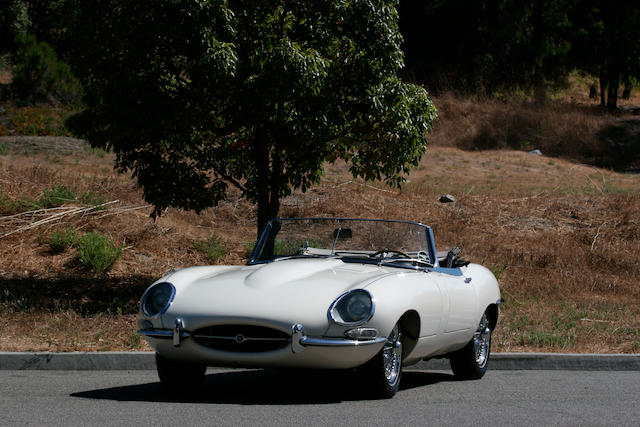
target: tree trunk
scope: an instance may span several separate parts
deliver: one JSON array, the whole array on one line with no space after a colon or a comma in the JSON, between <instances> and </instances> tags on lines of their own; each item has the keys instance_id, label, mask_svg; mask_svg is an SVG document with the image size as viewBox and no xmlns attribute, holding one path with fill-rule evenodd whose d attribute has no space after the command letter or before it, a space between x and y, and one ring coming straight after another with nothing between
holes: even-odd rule
<instances>
[{"instance_id":1,"label":"tree trunk","mask_svg":"<svg viewBox=\"0 0 640 427\"><path fill-rule=\"evenodd\" d=\"M605 92L607 84L606 83L605 64L605 60L603 59L601 63L600 70L600 75L599 79L600 87L600 105L603 110L606 106L606 96Z\"/></svg>"},{"instance_id":2,"label":"tree trunk","mask_svg":"<svg viewBox=\"0 0 640 427\"><path fill-rule=\"evenodd\" d=\"M613 77L610 79L608 89L607 106L608 112L614 112L617 110L618 90L618 84L617 73L616 75L615 82Z\"/></svg>"},{"instance_id":3,"label":"tree trunk","mask_svg":"<svg viewBox=\"0 0 640 427\"><path fill-rule=\"evenodd\" d=\"M604 18L604 30L608 41L606 54L608 57L606 74L607 88L607 103L606 107L609 112L613 112L617 110L617 103L621 61L620 44L618 22L618 8L617 1L612 0L605 3Z\"/></svg>"},{"instance_id":4,"label":"tree trunk","mask_svg":"<svg viewBox=\"0 0 640 427\"><path fill-rule=\"evenodd\" d=\"M257 239L259 239L261 235L264 228L269 220L277 217L279 210L279 199L275 196L275 203L269 203L269 195L265 199L261 198L258 201L257 224Z\"/></svg>"},{"instance_id":5,"label":"tree trunk","mask_svg":"<svg viewBox=\"0 0 640 427\"><path fill-rule=\"evenodd\" d=\"M533 19L533 36L534 52L535 56L534 61L534 74L533 78L534 82L534 93L535 103L541 106L545 104L546 100L546 90L544 74L544 54L543 50L545 33L543 12L545 5L545 0L536 0L534 4Z\"/></svg>"},{"instance_id":6,"label":"tree trunk","mask_svg":"<svg viewBox=\"0 0 640 427\"><path fill-rule=\"evenodd\" d=\"M618 66L619 62L618 50L618 46L614 44L610 49L611 58L607 74L608 85L607 92L607 110L614 113L617 109L618 91L620 71Z\"/></svg>"},{"instance_id":7,"label":"tree trunk","mask_svg":"<svg viewBox=\"0 0 640 427\"><path fill-rule=\"evenodd\" d=\"M255 162L257 170L257 193L256 197L257 201L257 238L259 238L265 226L270 219L277 217L280 205L279 200L279 187L280 183L278 178L280 170L276 171L272 170L271 163L270 141L267 131L263 129L259 129L256 133L256 139L254 144Z\"/></svg>"}]
</instances>

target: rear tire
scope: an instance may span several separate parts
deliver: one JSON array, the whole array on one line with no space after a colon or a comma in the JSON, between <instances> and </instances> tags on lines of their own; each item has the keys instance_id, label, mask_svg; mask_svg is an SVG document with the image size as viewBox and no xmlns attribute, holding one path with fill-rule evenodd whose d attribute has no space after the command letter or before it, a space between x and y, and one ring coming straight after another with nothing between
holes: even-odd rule
<instances>
[{"instance_id":1,"label":"rear tire","mask_svg":"<svg viewBox=\"0 0 640 427\"><path fill-rule=\"evenodd\" d=\"M492 330L486 312L485 312L472 339L466 346L450 355L450 360L451 368L456 378L463 380L476 380L482 378L486 372L490 354L491 338Z\"/></svg>"},{"instance_id":2,"label":"rear tire","mask_svg":"<svg viewBox=\"0 0 640 427\"><path fill-rule=\"evenodd\" d=\"M184 362L180 362L168 359L156 353L156 362L157 370L160 381L164 388L169 390L182 391L190 389L198 388L201 384L204 378L207 366L203 364L197 364Z\"/></svg>"},{"instance_id":3,"label":"rear tire","mask_svg":"<svg viewBox=\"0 0 640 427\"><path fill-rule=\"evenodd\" d=\"M402 333L397 324L396 324L380 352L362 367L362 373L365 378L366 392L373 395L376 398L390 398L394 396L398 390L401 382L403 361L402 363Z\"/></svg>"}]
</instances>

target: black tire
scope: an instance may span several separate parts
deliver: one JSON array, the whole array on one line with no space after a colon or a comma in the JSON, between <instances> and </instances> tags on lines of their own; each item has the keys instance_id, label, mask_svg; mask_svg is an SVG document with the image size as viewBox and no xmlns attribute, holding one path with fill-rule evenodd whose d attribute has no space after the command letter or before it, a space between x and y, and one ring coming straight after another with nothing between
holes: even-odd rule
<instances>
[{"instance_id":1,"label":"black tire","mask_svg":"<svg viewBox=\"0 0 640 427\"><path fill-rule=\"evenodd\" d=\"M365 379L364 383L366 388L365 392L375 398L392 398L399 389L402 375L402 369L403 365L402 358L402 334L397 324L393 329L383 347L373 358L362 367L362 375Z\"/></svg>"},{"instance_id":2,"label":"black tire","mask_svg":"<svg viewBox=\"0 0 640 427\"><path fill-rule=\"evenodd\" d=\"M164 388L171 390L182 391L198 388L201 384L204 378L206 370L206 365L174 361L166 358L156 353L156 362L157 370L160 381Z\"/></svg>"},{"instance_id":3,"label":"black tire","mask_svg":"<svg viewBox=\"0 0 640 427\"><path fill-rule=\"evenodd\" d=\"M491 339L492 330L486 312L482 318L474 335L470 342L466 344L463 348L451 354L450 359L451 368L456 378L463 380L476 380L482 378L486 372L490 355Z\"/></svg>"}]
</instances>

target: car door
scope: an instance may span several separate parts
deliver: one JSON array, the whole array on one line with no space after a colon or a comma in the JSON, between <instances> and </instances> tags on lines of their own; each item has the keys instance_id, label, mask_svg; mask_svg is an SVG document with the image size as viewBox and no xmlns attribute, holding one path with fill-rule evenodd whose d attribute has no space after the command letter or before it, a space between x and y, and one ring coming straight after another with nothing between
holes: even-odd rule
<instances>
[{"instance_id":1,"label":"car door","mask_svg":"<svg viewBox=\"0 0 640 427\"><path fill-rule=\"evenodd\" d=\"M443 330L444 333L450 333L468 330L474 327L478 320L475 318L477 311L477 296L473 281L463 275L460 269L440 269L449 271L433 271L434 278L438 283L443 292L448 303L448 307L445 311L443 318L444 325Z\"/></svg>"}]
</instances>

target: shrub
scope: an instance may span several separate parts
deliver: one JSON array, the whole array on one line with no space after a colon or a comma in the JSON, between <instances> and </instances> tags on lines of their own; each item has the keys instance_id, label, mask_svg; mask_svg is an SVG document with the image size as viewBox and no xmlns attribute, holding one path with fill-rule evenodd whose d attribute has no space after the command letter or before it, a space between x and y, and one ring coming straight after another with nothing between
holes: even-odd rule
<instances>
[{"instance_id":1,"label":"shrub","mask_svg":"<svg viewBox=\"0 0 640 427\"><path fill-rule=\"evenodd\" d=\"M8 197L2 193L0 193L0 214L5 215L12 215L26 210L37 209L40 207L39 202L30 198L22 196L17 199L13 199Z\"/></svg>"},{"instance_id":2,"label":"shrub","mask_svg":"<svg viewBox=\"0 0 640 427\"><path fill-rule=\"evenodd\" d=\"M64 185L60 185L44 190L42 195L40 199L40 205L44 208L48 208L60 206L67 202L71 202L76 200L76 195L74 191L68 188Z\"/></svg>"},{"instance_id":3,"label":"shrub","mask_svg":"<svg viewBox=\"0 0 640 427\"><path fill-rule=\"evenodd\" d=\"M97 206L105 204L105 199L100 195L92 191L87 191L80 196L80 200L84 205L91 206ZM104 210L106 206L101 206L96 210Z\"/></svg>"},{"instance_id":4,"label":"shrub","mask_svg":"<svg viewBox=\"0 0 640 427\"><path fill-rule=\"evenodd\" d=\"M12 133L10 131L1 120L0 123L0 136L8 136ZM0 83L0 100L2 97L2 86ZM7 147L8 149L8 144Z\"/></svg>"},{"instance_id":5,"label":"shrub","mask_svg":"<svg viewBox=\"0 0 640 427\"><path fill-rule=\"evenodd\" d=\"M79 239L77 243L78 255L80 262L84 265L99 273L105 272L112 266L114 262L118 260L122 254L122 247L118 247L107 237L95 232L91 232L86 234Z\"/></svg>"},{"instance_id":6,"label":"shrub","mask_svg":"<svg viewBox=\"0 0 640 427\"><path fill-rule=\"evenodd\" d=\"M70 132L65 126L65 121L68 116L72 114L73 108L68 108L40 105L38 106L31 106L9 110L10 114L10 126L14 134L19 135L25 135L42 136L46 135L59 136L71 136Z\"/></svg>"},{"instance_id":7,"label":"shrub","mask_svg":"<svg viewBox=\"0 0 640 427\"><path fill-rule=\"evenodd\" d=\"M49 241L49 245L53 253L60 253L65 252L68 248L77 244L78 240L78 234L76 229L69 227L59 231L54 231L50 236Z\"/></svg>"},{"instance_id":8,"label":"shrub","mask_svg":"<svg viewBox=\"0 0 640 427\"><path fill-rule=\"evenodd\" d=\"M201 241L197 241L193 243L194 248L206 254L207 258L214 262L217 261L226 255L227 249L225 245L216 233L214 231L208 239Z\"/></svg>"},{"instance_id":9,"label":"shrub","mask_svg":"<svg viewBox=\"0 0 640 427\"><path fill-rule=\"evenodd\" d=\"M13 88L18 95L34 101L44 100L49 101L53 99L63 103L73 103L80 95L80 86L77 79L73 76L68 65L59 59L51 46L45 42L38 42L34 35L26 35L19 35L16 39L18 46L14 59L13 80Z\"/></svg>"},{"instance_id":10,"label":"shrub","mask_svg":"<svg viewBox=\"0 0 640 427\"><path fill-rule=\"evenodd\" d=\"M0 144L0 155L7 155L9 152L9 147L7 142L4 142Z\"/></svg>"}]
</instances>

